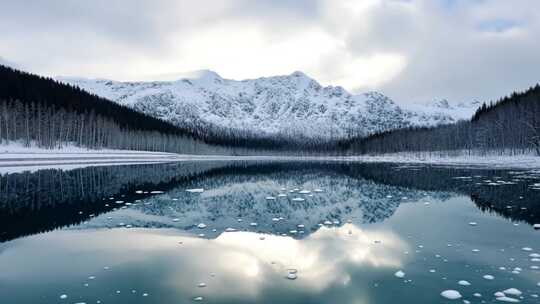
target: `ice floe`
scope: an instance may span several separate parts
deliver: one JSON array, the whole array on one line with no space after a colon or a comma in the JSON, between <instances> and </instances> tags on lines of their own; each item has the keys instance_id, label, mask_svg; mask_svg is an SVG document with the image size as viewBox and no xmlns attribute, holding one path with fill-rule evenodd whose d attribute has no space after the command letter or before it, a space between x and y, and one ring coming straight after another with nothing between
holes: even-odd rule
<instances>
[{"instance_id":1,"label":"ice floe","mask_svg":"<svg viewBox=\"0 0 540 304\"><path fill-rule=\"evenodd\" d=\"M458 291L454 290L444 290L446 291L441 292L441 296L448 299L453 300L460 299L462 296Z\"/></svg>"},{"instance_id":2,"label":"ice floe","mask_svg":"<svg viewBox=\"0 0 540 304\"><path fill-rule=\"evenodd\" d=\"M503 297L497 297L496 300L499 301L504 302L517 303L521 301L518 299L512 298L505 296L501 296Z\"/></svg>"},{"instance_id":3,"label":"ice floe","mask_svg":"<svg viewBox=\"0 0 540 304\"><path fill-rule=\"evenodd\" d=\"M399 278L403 278L405 277L405 273L401 270L400 270L396 272L395 271L394 276L395 276Z\"/></svg>"},{"instance_id":4,"label":"ice floe","mask_svg":"<svg viewBox=\"0 0 540 304\"><path fill-rule=\"evenodd\" d=\"M503 291L504 294L518 297L522 295L522 293L519 289L513 288L509 288Z\"/></svg>"}]
</instances>

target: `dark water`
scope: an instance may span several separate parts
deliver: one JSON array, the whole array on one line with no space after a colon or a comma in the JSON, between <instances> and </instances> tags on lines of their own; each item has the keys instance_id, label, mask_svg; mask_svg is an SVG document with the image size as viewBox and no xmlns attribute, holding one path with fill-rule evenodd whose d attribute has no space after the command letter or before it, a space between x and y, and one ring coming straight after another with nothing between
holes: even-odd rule
<instances>
[{"instance_id":1,"label":"dark water","mask_svg":"<svg viewBox=\"0 0 540 304\"><path fill-rule=\"evenodd\" d=\"M69 171L45 170L28 173L3 174L0 178L0 303L190 303L199 301L203 303L464 303L497 303L501 300L540 304L540 231L532 228L540 221L540 172L532 170L517 171L380 164L307 163L195 163L94 167ZM460 292L461 299L451 300L440 295L446 289ZM203 188L202 194L185 190Z\"/></svg>"}]
</instances>

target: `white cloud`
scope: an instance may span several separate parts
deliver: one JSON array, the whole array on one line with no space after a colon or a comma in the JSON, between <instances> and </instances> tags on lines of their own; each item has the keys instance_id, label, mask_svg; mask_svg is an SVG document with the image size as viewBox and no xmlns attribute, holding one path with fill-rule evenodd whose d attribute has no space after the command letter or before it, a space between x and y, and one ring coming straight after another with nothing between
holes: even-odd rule
<instances>
[{"instance_id":1,"label":"white cloud","mask_svg":"<svg viewBox=\"0 0 540 304\"><path fill-rule=\"evenodd\" d=\"M446 0L351 0L253 1L241 0L159 1L155 2L139 1L71 1L51 0L4 3L0 15L1 40L0 55L34 72L49 75L65 75L123 79L148 79L148 75L173 74L189 70L211 69L228 78L239 79L290 73L300 69L325 84L341 85L350 90L379 90L398 100L415 102L438 98L447 98L457 100L490 99L536 83L540 59L537 54L540 50L540 3L534 0L507 1L503 0L480 1Z\"/></svg>"}]
</instances>

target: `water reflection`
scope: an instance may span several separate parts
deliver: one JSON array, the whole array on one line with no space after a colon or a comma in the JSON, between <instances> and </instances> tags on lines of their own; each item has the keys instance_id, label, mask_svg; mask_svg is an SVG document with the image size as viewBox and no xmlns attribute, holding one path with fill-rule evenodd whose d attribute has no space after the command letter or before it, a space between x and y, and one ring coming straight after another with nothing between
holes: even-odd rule
<instances>
[{"instance_id":1,"label":"water reflection","mask_svg":"<svg viewBox=\"0 0 540 304\"><path fill-rule=\"evenodd\" d=\"M103 301L119 290L121 295L116 297L117 301L131 299L127 293L133 290L139 293L156 293L156 290L166 290L186 302L198 296L225 302L229 300L254 301L270 289L294 289L295 293L317 293L335 285L349 285L352 274L351 270L362 268L364 272L378 272L391 273L403 266L409 246L400 237L389 231L367 231L349 223L340 227L322 228L301 241L290 237L246 232L225 232L213 241L180 234L175 231L116 230L84 232L65 231L50 237L46 235L42 237L13 242L2 248L0 281L15 285L37 281L50 282L49 289L38 290L49 300L54 299L59 291L88 300ZM150 278L132 279L125 277L129 268L143 269ZM38 252L42 258L47 258L48 263L43 264L37 258L26 262L24 257L30 252ZM85 260L84 264L53 258L56 256L73 256L76 261ZM104 289L98 284L104 280L115 283L115 276L118 280L114 285ZM294 281L287 280L286 276L292 268L298 276ZM152 286L151 281L157 279L166 286ZM205 288L196 287L204 282ZM21 269L23 262L27 267Z\"/></svg>"},{"instance_id":2,"label":"water reflection","mask_svg":"<svg viewBox=\"0 0 540 304\"><path fill-rule=\"evenodd\" d=\"M368 223L380 222L392 215L400 204L420 200L446 200L453 196L464 194L470 197L481 210L496 213L510 219L534 224L540 222L540 209L536 202L540 200L540 191L533 186L540 180L540 174L535 171L522 171L463 169L423 166L402 166L386 164L320 163L184 163L103 167L93 167L68 171L44 170L31 173L6 174L0 177L0 241L70 225L77 225L89 220L85 227L112 227L122 223L136 227L174 227L191 230L200 222L213 224L216 231L209 230L204 234L213 238L228 227L253 230L249 223L257 223L260 232L290 233L299 224L305 225L305 233L310 233L325 221ZM291 189L312 189L323 189L324 193L312 192L308 194L290 193ZM206 188L205 193L185 195L187 188ZM284 218L288 221L274 222L274 218ZM279 197L280 192L288 197ZM155 190L164 191L156 195ZM304 201L294 201L297 197ZM236 222L239 217L244 222ZM299 232L296 237L304 237ZM270 201L267 197L277 198Z\"/></svg>"},{"instance_id":3,"label":"water reflection","mask_svg":"<svg viewBox=\"0 0 540 304\"><path fill-rule=\"evenodd\" d=\"M450 289L460 290L464 301L493 302L493 293L513 287L521 289L521 303L536 303L540 283L538 234L529 224L538 222L539 174L534 171L487 170L381 164L307 163L197 163L102 167L65 171L51 170L5 175L0 178L0 229L3 241L0 245L0 298L8 303L190 303L201 297L205 303L395 303L444 303L439 292ZM465 279L472 284L467 287L457 284ZM494 275L494 280L483 279L485 274ZM185 191L194 188L205 189L201 192ZM394 276L401 269L403 277Z\"/></svg>"}]
</instances>

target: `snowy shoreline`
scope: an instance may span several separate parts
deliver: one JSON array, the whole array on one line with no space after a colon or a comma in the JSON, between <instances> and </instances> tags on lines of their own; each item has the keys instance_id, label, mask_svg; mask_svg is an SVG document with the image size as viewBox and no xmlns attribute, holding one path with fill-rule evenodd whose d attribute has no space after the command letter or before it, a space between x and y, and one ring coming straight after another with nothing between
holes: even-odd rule
<instances>
[{"instance_id":1,"label":"snowy shoreline","mask_svg":"<svg viewBox=\"0 0 540 304\"><path fill-rule=\"evenodd\" d=\"M50 150L32 147L27 148L17 145L0 145L0 174L8 172L14 172L36 167L57 168L75 168L79 167L147 163L183 162L188 161L328 161L353 162L372 162L430 165L457 166L463 166L508 169L540 169L540 157L533 155L465 155L443 156L436 154L423 154L403 153L368 156L286 156L237 156L215 155L191 155L160 152L139 151L106 149L100 150L88 150L83 148L71 147Z\"/></svg>"}]
</instances>

